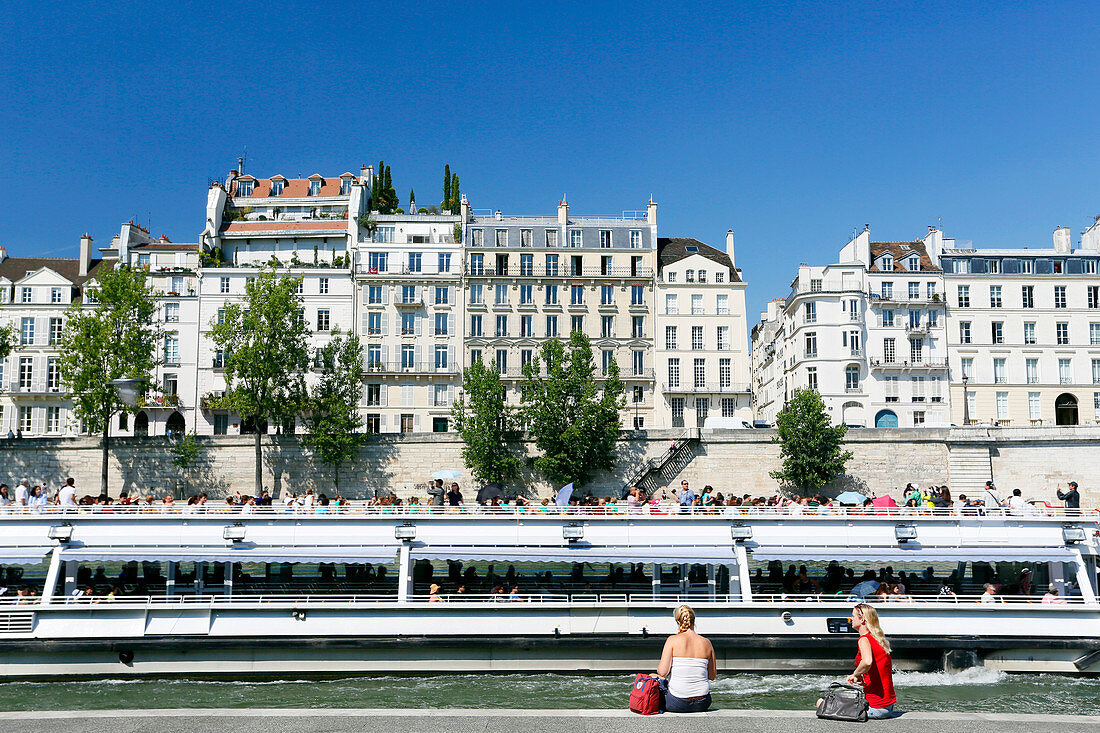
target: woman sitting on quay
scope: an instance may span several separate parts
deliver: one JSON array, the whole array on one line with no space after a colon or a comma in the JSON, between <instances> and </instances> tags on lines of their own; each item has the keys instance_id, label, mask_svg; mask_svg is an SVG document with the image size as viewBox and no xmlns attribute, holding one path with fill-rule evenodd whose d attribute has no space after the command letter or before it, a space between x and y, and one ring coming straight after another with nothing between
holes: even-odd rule
<instances>
[{"instance_id":1,"label":"woman sitting on quay","mask_svg":"<svg viewBox=\"0 0 1100 733\"><path fill-rule=\"evenodd\" d=\"M677 607L674 616L680 630L666 639L657 673L649 676L659 679L662 701L662 709L668 712L683 713L704 712L710 708L711 698L709 683L716 678L716 661L714 649L710 641L695 631L695 615L690 606L684 604Z\"/></svg>"},{"instance_id":2,"label":"woman sitting on quay","mask_svg":"<svg viewBox=\"0 0 1100 733\"><path fill-rule=\"evenodd\" d=\"M871 605L860 603L854 607L851 618L853 626L860 635L858 641L858 650L853 673L847 677L846 682L853 685L862 685L869 707L867 716L871 719L886 719L896 717L902 713L894 709L896 699L892 679L892 666L891 647L882 630L877 612Z\"/></svg>"}]
</instances>

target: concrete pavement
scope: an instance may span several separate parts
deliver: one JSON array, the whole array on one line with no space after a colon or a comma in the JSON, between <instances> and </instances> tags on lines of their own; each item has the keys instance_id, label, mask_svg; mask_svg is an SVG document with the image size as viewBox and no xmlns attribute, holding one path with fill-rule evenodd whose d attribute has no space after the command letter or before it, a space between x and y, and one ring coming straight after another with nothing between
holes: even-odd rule
<instances>
[{"instance_id":1,"label":"concrete pavement","mask_svg":"<svg viewBox=\"0 0 1100 733\"><path fill-rule=\"evenodd\" d=\"M529 733L644 733L651 731L678 733L767 733L853 730L849 724L818 720L810 711L718 710L696 715L637 716L626 710L503 710L434 709L426 710L348 709L152 709L146 710L0 712L0 730L17 730L21 733L79 733L108 730L114 733L174 733L182 729L244 733L306 733L341 731L392 733L502 733L513 730ZM1100 716L1024 715L969 713L931 713L911 712L896 720L868 723L869 729L916 733L1039 733L1043 731L1079 733L1100 731Z\"/></svg>"}]
</instances>

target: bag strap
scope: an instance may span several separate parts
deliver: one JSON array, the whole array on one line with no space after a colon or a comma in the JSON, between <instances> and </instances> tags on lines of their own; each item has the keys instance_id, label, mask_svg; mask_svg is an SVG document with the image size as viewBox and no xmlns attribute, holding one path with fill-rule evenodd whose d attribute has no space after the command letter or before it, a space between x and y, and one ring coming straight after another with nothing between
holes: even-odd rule
<instances>
[{"instance_id":1,"label":"bag strap","mask_svg":"<svg viewBox=\"0 0 1100 733\"><path fill-rule=\"evenodd\" d=\"M862 687L855 686L850 684L837 682L830 683L830 689L847 689L855 691L862 693L864 691Z\"/></svg>"}]
</instances>

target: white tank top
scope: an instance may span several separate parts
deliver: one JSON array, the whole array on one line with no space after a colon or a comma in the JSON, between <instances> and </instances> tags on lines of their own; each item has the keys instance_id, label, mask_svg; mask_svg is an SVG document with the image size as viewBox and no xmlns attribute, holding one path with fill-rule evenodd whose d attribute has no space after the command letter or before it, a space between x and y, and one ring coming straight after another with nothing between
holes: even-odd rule
<instances>
[{"instance_id":1,"label":"white tank top","mask_svg":"<svg viewBox=\"0 0 1100 733\"><path fill-rule=\"evenodd\" d=\"M709 692L709 682L708 678L709 660L697 658L673 656L668 688L668 692L679 699L706 696Z\"/></svg>"}]
</instances>

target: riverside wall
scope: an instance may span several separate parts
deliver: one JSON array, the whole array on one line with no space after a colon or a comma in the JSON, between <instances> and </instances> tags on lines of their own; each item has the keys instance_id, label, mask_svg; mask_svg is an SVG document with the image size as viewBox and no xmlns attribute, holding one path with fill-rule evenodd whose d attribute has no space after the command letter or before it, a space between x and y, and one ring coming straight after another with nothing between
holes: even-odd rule
<instances>
[{"instance_id":1,"label":"riverside wall","mask_svg":"<svg viewBox=\"0 0 1100 733\"><path fill-rule=\"evenodd\" d=\"M845 446L854 453L845 474L828 489L831 494L849 488L895 495L908 482L951 485L951 451L987 451L994 478L1005 495L1018 486L1029 497L1054 501L1054 488L1072 479L1080 482L1083 500L1093 506L1100 504L1100 491L1092 484L1100 469L1100 427L1046 428L999 428L971 427L935 429L862 429L849 431ZM161 494L171 491L180 496L205 490L213 497L234 491L251 492L254 480L254 444L251 436L200 437L200 458L186 471L173 466L170 444L165 438L112 438L109 466L111 495L122 491ZM362 449L357 459L343 467L339 485L344 496L363 497L379 489L402 495L423 494L423 485L432 472L445 468L463 469L461 442L455 434L380 435ZM663 474L662 483L676 488L684 478L697 488L711 483L718 491L767 496L780 488L769 474L779 466L779 449L770 430L705 430L700 441L692 447L692 458L682 470ZM74 477L81 495L99 493L101 449L97 438L48 439L0 440L0 481L12 484L24 477L56 488L66 476ZM264 436L263 483L277 495L285 490L333 493L333 481L327 468L314 462L295 436ZM615 470L599 474L587 488L598 495L617 495L628 476L646 459L662 456L680 431L652 431L620 441ZM550 495L552 488L530 473L520 480L527 495ZM469 479L458 481L471 499Z\"/></svg>"}]
</instances>

